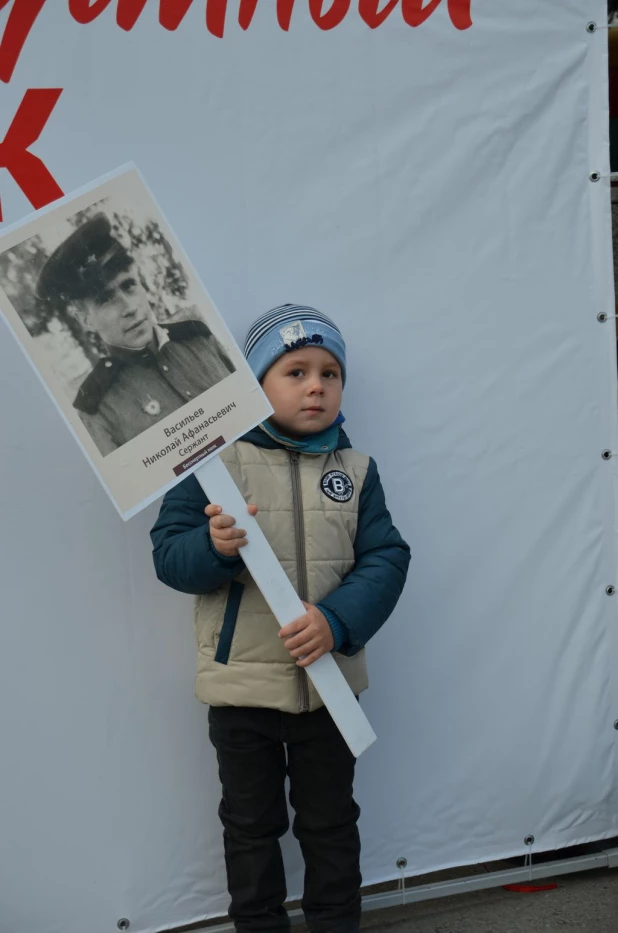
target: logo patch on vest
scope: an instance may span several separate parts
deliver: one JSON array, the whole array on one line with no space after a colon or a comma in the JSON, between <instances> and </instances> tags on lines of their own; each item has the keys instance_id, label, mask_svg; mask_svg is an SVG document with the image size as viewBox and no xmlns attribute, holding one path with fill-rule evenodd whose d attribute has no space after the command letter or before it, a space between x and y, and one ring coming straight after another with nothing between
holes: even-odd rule
<instances>
[{"instance_id":1,"label":"logo patch on vest","mask_svg":"<svg viewBox=\"0 0 618 933\"><path fill-rule=\"evenodd\" d=\"M339 502L346 502L350 500L354 493L354 487L350 478L344 473L340 471L331 471L323 476L321 482L321 488L324 494L332 500Z\"/></svg>"}]
</instances>

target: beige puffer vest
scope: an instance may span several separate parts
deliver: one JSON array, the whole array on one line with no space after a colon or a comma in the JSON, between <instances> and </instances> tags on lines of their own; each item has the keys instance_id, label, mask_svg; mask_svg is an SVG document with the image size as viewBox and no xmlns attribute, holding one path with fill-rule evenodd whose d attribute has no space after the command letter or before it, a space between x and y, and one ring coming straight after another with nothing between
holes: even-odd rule
<instances>
[{"instance_id":1,"label":"beige puffer vest","mask_svg":"<svg viewBox=\"0 0 618 933\"><path fill-rule=\"evenodd\" d=\"M223 451L221 457L247 502L259 505L258 522L301 599L315 604L335 590L354 565L354 546L360 495L369 465L369 458L348 448L324 455L301 455L281 449L265 449L241 440ZM324 705L304 671L295 664L278 636L279 626L250 575L246 570L231 583L196 598L195 623L198 650L196 693L199 700L210 705L272 708L291 713L312 711ZM364 650L351 659L337 653L333 654L356 696L368 687ZM333 501L321 489L321 478L331 471L342 471L352 480L354 491L348 502Z\"/></svg>"}]
</instances>

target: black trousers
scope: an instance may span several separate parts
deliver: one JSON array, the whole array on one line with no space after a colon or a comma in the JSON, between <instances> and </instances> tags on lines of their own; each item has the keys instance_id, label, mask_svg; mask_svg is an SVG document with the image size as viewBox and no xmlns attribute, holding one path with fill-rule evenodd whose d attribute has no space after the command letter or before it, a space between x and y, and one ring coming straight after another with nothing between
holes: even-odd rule
<instances>
[{"instance_id":1,"label":"black trousers","mask_svg":"<svg viewBox=\"0 0 618 933\"><path fill-rule=\"evenodd\" d=\"M217 753L223 793L219 813L224 829L224 842L228 884L231 901L229 913L238 933L272 933L291 929L284 905L287 891L279 840L289 828L285 791L286 774L290 780L290 803L295 812L293 831L299 841L306 867L302 907L311 933L358 933L361 909L360 843L357 824L360 811L353 798L354 759L326 709L296 715L265 709L209 708L210 737Z\"/></svg>"}]
</instances>

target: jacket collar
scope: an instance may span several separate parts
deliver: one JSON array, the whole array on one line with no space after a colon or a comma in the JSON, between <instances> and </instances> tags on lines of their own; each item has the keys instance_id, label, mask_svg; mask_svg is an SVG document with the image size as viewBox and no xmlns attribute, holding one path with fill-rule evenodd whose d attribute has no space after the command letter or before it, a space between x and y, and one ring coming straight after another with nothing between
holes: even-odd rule
<instances>
[{"instance_id":1,"label":"jacket collar","mask_svg":"<svg viewBox=\"0 0 618 933\"><path fill-rule=\"evenodd\" d=\"M153 327L153 338L150 344L142 348L136 349L132 349L107 345L108 358L118 359L130 363L142 363L145 361L150 362L170 340L169 331L156 323Z\"/></svg>"},{"instance_id":2,"label":"jacket collar","mask_svg":"<svg viewBox=\"0 0 618 933\"><path fill-rule=\"evenodd\" d=\"M296 451L300 453L318 455L332 452L337 448L339 441L339 425L335 423L325 430L314 435L310 435L301 439L291 439L280 433L270 422L266 421L260 425L260 429L269 437L285 449Z\"/></svg>"},{"instance_id":3,"label":"jacket collar","mask_svg":"<svg viewBox=\"0 0 618 933\"><path fill-rule=\"evenodd\" d=\"M351 447L350 441L341 426L344 416L340 416L335 423L324 431L300 440L294 440L286 437L278 432L270 422L266 421L245 435L242 440L263 448L294 450L306 454L320 455Z\"/></svg>"}]
</instances>

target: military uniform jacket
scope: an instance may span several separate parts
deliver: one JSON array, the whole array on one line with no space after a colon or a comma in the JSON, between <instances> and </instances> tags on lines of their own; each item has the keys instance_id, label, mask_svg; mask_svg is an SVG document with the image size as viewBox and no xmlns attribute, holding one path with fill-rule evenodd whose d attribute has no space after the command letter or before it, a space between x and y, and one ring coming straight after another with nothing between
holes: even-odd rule
<instances>
[{"instance_id":1,"label":"military uniform jacket","mask_svg":"<svg viewBox=\"0 0 618 933\"><path fill-rule=\"evenodd\" d=\"M403 589L409 561L409 549L391 522L374 461L352 449L342 430L337 449L321 455L298 454L258 429L224 451L221 455L246 501L258 504L258 522L300 597L335 615L346 635L335 658L356 695L368 687L364 646L390 615ZM196 694L200 700L214 706L264 707L300 714L323 705L303 670L298 668L278 635L279 626L240 558L226 558L214 550L204 510L208 502L195 477L190 477L166 495L152 535L155 568L159 579L178 590L195 594L195 625L198 648Z\"/></svg>"},{"instance_id":2,"label":"military uniform jacket","mask_svg":"<svg viewBox=\"0 0 618 933\"><path fill-rule=\"evenodd\" d=\"M109 348L109 355L100 360L80 388L73 404L103 457L127 442L234 372L234 367L207 326L202 321L184 321L156 328L158 346L156 352L149 348L139 351Z\"/></svg>"}]
</instances>

